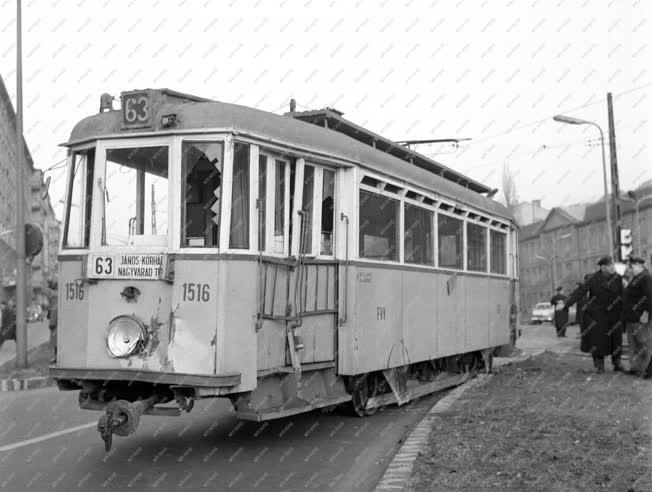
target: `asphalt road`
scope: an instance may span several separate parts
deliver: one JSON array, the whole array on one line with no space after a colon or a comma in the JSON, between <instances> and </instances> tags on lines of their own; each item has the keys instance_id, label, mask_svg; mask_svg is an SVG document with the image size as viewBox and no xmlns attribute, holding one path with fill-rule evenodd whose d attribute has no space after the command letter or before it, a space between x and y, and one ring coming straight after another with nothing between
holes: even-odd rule
<instances>
[{"instance_id":1,"label":"asphalt road","mask_svg":"<svg viewBox=\"0 0 652 492\"><path fill-rule=\"evenodd\" d=\"M58 392L54 387L17 393L0 393L0 490L138 490L142 489L173 490L372 490L406 434L444 393L438 393L400 407L393 405L368 418L353 417L340 410L329 413L313 412L265 423L243 422L236 419L227 400L206 400L198 402L192 412L178 417L144 417L137 432L128 438L114 437L113 450L107 454L95 426L99 412L78 409L76 392ZM43 440L37 440L59 430L63 433ZM85 424L90 426L69 432L73 428Z\"/></svg>"}]
</instances>

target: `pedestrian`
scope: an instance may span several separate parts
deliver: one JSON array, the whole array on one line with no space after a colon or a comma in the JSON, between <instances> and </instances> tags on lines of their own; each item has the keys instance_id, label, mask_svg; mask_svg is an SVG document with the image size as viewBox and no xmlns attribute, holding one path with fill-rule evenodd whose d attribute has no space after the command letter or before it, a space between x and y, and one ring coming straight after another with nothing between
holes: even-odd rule
<instances>
[{"instance_id":1,"label":"pedestrian","mask_svg":"<svg viewBox=\"0 0 652 492\"><path fill-rule=\"evenodd\" d=\"M647 380L652 374L652 278L644 266L645 259L635 256L630 256L628 263L632 276L624 291L623 316L625 324L628 342L630 349L630 364L629 373L639 375Z\"/></svg>"},{"instance_id":2,"label":"pedestrian","mask_svg":"<svg viewBox=\"0 0 652 492\"><path fill-rule=\"evenodd\" d=\"M2 312L2 322L0 325L0 348L6 340L16 340L15 307L11 298L8 302L2 302L0 308Z\"/></svg>"},{"instance_id":3,"label":"pedestrian","mask_svg":"<svg viewBox=\"0 0 652 492\"><path fill-rule=\"evenodd\" d=\"M57 360L57 335L58 313L58 298L56 290L56 283L52 282L50 286L51 294L49 301L50 308L48 318L48 324L50 332L50 338L49 343L51 355L50 363L55 364Z\"/></svg>"},{"instance_id":4,"label":"pedestrian","mask_svg":"<svg viewBox=\"0 0 652 492\"><path fill-rule=\"evenodd\" d=\"M622 296L623 292L622 277L615 272L615 266L611 256L603 256L598 262L599 270L593 274L570 294L563 309L567 311L570 307L588 294L581 335L581 351L592 354L595 373L604 373L604 356L610 356L614 371L625 372L621 362L623 324L622 319Z\"/></svg>"},{"instance_id":5,"label":"pedestrian","mask_svg":"<svg viewBox=\"0 0 652 492\"><path fill-rule=\"evenodd\" d=\"M551 298L550 302L553 308L553 322L556 329L557 337L565 337L566 330L568 323L569 316L568 315L568 310L563 309L566 302L566 297L563 293L563 286L556 287L556 294Z\"/></svg>"}]
</instances>

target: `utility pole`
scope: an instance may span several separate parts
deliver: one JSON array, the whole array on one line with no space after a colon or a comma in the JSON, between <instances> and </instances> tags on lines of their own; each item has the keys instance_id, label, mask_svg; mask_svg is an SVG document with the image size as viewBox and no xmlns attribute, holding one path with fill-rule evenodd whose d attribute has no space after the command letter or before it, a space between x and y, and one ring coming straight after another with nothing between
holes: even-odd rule
<instances>
[{"instance_id":1,"label":"utility pole","mask_svg":"<svg viewBox=\"0 0 652 492\"><path fill-rule=\"evenodd\" d=\"M16 269L16 360L15 364L17 368L24 368L28 366L27 353L26 297L25 256L25 182L24 172L25 162L23 135L22 66L22 43L21 24L22 20L21 5L21 0L17 0L17 73L16 77L17 89L16 120L16 193L17 202L16 209L15 245L17 262Z\"/></svg>"},{"instance_id":2,"label":"utility pole","mask_svg":"<svg viewBox=\"0 0 652 492\"><path fill-rule=\"evenodd\" d=\"M621 222L620 199L619 182L617 161L616 144L615 127L613 109L612 93L607 93L608 117L609 145L610 149L611 179L611 195L613 215L614 220L613 225L615 232L613 236L615 244L611 245L614 249L616 258L621 261L625 258L621 258L620 241Z\"/></svg>"}]
</instances>

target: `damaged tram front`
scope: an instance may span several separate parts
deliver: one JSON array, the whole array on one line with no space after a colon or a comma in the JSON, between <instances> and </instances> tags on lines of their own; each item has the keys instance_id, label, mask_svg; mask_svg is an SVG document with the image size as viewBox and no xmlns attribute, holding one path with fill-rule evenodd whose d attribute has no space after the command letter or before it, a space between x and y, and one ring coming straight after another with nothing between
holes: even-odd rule
<instances>
[{"instance_id":1,"label":"damaged tram front","mask_svg":"<svg viewBox=\"0 0 652 492\"><path fill-rule=\"evenodd\" d=\"M167 90L147 90L122 94L122 109L101 112L76 124L69 143L69 163L64 225L60 252L58 358L51 372L61 390L79 390L80 407L104 411L97 426L109 450L113 434L124 436L134 432L142 414L179 415L182 410L190 411L196 398L236 395L256 388L256 290L250 288L257 280L258 227L249 218L267 220L264 213L255 212L256 202L268 192L277 213L270 216L269 240L278 256L287 256L289 161L279 156L259 154L250 141L235 140L232 124L211 121L202 112L204 99ZM224 265L227 258L243 260L234 265ZM268 183L259 180L259 170L264 180L269 171ZM255 176L256 188L252 188L250 178ZM225 299L229 288L234 297ZM266 230L261 224L261 242ZM195 130L183 129L183 122Z\"/></svg>"}]
</instances>

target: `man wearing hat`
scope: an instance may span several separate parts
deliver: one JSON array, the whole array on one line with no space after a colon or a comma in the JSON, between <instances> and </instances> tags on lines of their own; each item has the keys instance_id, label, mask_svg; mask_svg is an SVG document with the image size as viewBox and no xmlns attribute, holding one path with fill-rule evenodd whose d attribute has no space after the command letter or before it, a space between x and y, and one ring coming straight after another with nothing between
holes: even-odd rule
<instances>
[{"instance_id":1,"label":"man wearing hat","mask_svg":"<svg viewBox=\"0 0 652 492\"><path fill-rule=\"evenodd\" d=\"M637 374L644 378L649 378L652 374L652 278L644 267L645 259L635 256L629 256L628 265L631 270L632 277L624 290L623 317L625 324L630 352L630 368L629 373Z\"/></svg>"},{"instance_id":2,"label":"man wearing hat","mask_svg":"<svg viewBox=\"0 0 652 492\"><path fill-rule=\"evenodd\" d=\"M565 337L566 328L568 324L568 311L563 309L566 301L566 297L563 293L563 287L560 286L556 288L556 294L551 298L550 302L554 310L553 319L557 334L558 337Z\"/></svg>"},{"instance_id":3,"label":"man wearing hat","mask_svg":"<svg viewBox=\"0 0 652 492\"><path fill-rule=\"evenodd\" d=\"M567 311L570 307L588 294L589 299L586 303L584 314L586 318L583 324L581 335L581 351L592 354L595 373L604 373L604 356L610 356L615 371L624 371L621 362L623 324L622 319L622 277L615 272L615 266L611 256L604 256L598 262L599 270L593 274L570 294L563 309Z\"/></svg>"}]
</instances>

